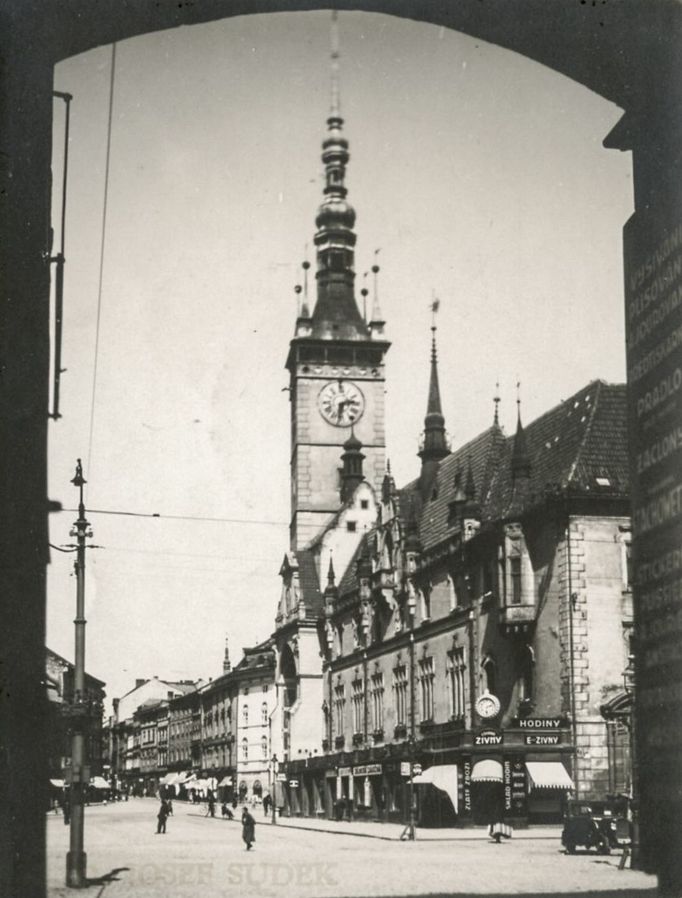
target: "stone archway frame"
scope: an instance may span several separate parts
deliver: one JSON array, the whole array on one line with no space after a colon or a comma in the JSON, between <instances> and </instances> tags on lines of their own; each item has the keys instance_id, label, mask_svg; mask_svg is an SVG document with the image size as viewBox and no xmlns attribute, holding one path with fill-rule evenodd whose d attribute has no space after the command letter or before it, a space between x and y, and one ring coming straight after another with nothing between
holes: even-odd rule
<instances>
[{"instance_id":1,"label":"stone archway frame","mask_svg":"<svg viewBox=\"0 0 682 898\"><path fill-rule=\"evenodd\" d=\"M99 0L65 0L49 4L26 0L8 0L0 12L0 270L2 274L0 313L0 415L2 419L0 489L7 526L0 528L0 575L5 614L1 650L6 687L0 706L0 728L10 736L10 751L0 759L4 771L9 753L17 761L11 777L1 775L0 814L0 893L28 898L45 896L43 795L47 781L43 716L25 712L41 708L44 700L45 570L48 561L47 430L49 359L49 269L50 183L53 67L58 61L100 45L159 30L253 13L314 10L325 4L287 0ZM633 150L635 212L626 229L626 269L635 270L682 219L682 120L680 99L682 84L678 49L682 44L682 6L675 0L460 0L435 5L429 0L336 0L335 7L389 14L454 29L519 53L552 68L619 105L626 113L605 143L612 148ZM647 866L661 870L663 889L682 887L682 865L674 859L682 833L682 806L671 801L669 814L658 815L662 827L648 847ZM631 433L634 443L643 435L642 422L633 414ZM664 535L680 544L679 526ZM642 538L642 558L653 551ZM678 721L682 707L678 699L672 706ZM638 479L632 478L636 502L640 492ZM671 359L682 365L679 346ZM669 776L663 788L673 794ZM637 556L637 532L632 549ZM657 854L656 840L665 846ZM676 405L676 424L682 418Z\"/></svg>"}]
</instances>

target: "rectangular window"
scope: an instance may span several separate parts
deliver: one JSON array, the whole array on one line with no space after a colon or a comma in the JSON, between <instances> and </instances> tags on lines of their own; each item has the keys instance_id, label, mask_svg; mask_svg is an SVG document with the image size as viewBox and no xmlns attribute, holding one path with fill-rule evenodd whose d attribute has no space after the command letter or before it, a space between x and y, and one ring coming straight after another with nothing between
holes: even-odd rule
<instances>
[{"instance_id":1,"label":"rectangular window","mask_svg":"<svg viewBox=\"0 0 682 898\"><path fill-rule=\"evenodd\" d=\"M434 679L435 679L433 658L426 658L419 662L419 675L421 699L421 721L430 721L434 719Z\"/></svg>"},{"instance_id":2,"label":"rectangular window","mask_svg":"<svg viewBox=\"0 0 682 898\"><path fill-rule=\"evenodd\" d=\"M352 681L352 695L351 699L353 712L353 734L359 734L364 732L364 696L363 681L359 679Z\"/></svg>"},{"instance_id":3,"label":"rectangular window","mask_svg":"<svg viewBox=\"0 0 682 898\"><path fill-rule=\"evenodd\" d=\"M383 706L384 698L384 680L383 673L378 673L372 676L371 681L372 711L372 727L375 732L383 730L383 726L384 710Z\"/></svg>"},{"instance_id":4,"label":"rectangular window","mask_svg":"<svg viewBox=\"0 0 682 898\"><path fill-rule=\"evenodd\" d=\"M450 717L453 719L463 719L465 715L465 675L464 650L461 648L454 650L448 654L447 669L447 674L449 706Z\"/></svg>"},{"instance_id":5,"label":"rectangular window","mask_svg":"<svg viewBox=\"0 0 682 898\"><path fill-rule=\"evenodd\" d=\"M393 670L393 680L395 704L396 719L397 725L407 725L407 717L408 679L405 665L400 665Z\"/></svg>"}]
</instances>

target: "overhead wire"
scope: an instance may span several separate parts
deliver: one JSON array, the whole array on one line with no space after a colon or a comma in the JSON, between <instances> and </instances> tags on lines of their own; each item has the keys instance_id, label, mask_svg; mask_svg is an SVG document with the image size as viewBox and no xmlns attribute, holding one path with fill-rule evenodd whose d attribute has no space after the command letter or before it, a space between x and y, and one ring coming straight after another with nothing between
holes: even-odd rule
<instances>
[{"instance_id":1,"label":"overhead wire","mask_svg":"<svg viewBox=\"0 0 682 898\"><path fill-rule=\"evenodd\" d=\"M106 509L96 509L88 508L86 513L143 518L151 518L165 520L180 520L198 522L227 523L277 526L282 527L289 526L288 522L269 519L242 519L222 517L153 513ZM78 509L74 508L61 508L59 512L77 513Z\"/></svg>"},{"instance_id":2,"label":"overhead wire","mask_svg":"<svg viewBox=\"0 0 682 898\"><path fill-rule=\"evenodd\" d=\"M92 461L92 450L94 429L100 334L103 280L106 235L110 166L110 158L113 112L113 103L115 76L116 50L115 41L112 45L110 74L109 97L104 187L99 272L94 359L93 376L90 415L90 421L87 470L90 472Z\"/></svg>"}]
</instances>

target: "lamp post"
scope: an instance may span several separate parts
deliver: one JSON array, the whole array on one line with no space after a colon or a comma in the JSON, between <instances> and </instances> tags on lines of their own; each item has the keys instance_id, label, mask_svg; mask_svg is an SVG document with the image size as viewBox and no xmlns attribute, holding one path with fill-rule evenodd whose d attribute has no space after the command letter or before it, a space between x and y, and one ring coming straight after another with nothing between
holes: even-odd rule
<instances>
[{"instance_id":1,"label":"lamp post","mask_svg":"<svg viewBox=\"0 0 682 898\"><path fill-rule=\"evenodd\" d=\"M80 458L78 459L75 476L71 482L79 489L78 517L70 534L77 538L75 570L77 581L77 604L75 626L74 692L71 710L72 748L70 799L71 810L70 819L70 844L66 859L66 885L73 888L82 888L87 885L86 876L87 855L83 849L84 839L84 789L89 775L85 764L85 733L87 725L85 694L85 621L84 612L85 588L85 566L86 538L92 537L92 531L86 518L83 496L84 477Z\"/></svg>"},{"instance_id":2,"label":"lamp post","mask_svg":"<svg viewBox=\"0 0 682 898\"><path fill-rule=\"evenodd\" d=\"M271 798L272 804L271 819L272 825L277 825L276 808L276 790L277 776L279 763L276 754L273 754L271 762L272 772L272 779Z\"/></svg>"},{"instance_id":3,"label":"lamp post","mask_svg":"<svg viewBox=\"0 0 682 898\"><path fill-rule=\"evenodd\" d=\"M409 813L408 822L401 836L401 840L407 840L412 841L416 840L415 803L414 768L414 759L416 736L415 693L415 642L414 635L416 604L416 597L411 589L408 594L407 605L410 620L409 641L409 675L410 709L409 760Z\"/></svg>"}]
</instances>

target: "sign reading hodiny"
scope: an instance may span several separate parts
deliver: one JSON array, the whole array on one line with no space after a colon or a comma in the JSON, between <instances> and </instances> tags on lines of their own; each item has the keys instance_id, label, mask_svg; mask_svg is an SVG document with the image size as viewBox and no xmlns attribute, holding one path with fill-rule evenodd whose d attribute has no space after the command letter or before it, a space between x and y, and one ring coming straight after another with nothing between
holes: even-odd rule
<instances>
[{"instance_id":1,"label":"sign reading hodiny","mask_svg":"<svg viewBox=\"0 0 682 898\"><path fill-rule=\"evenodd\" d=\"M646 211L635 214L624 230L628 401L632 511L632 560L636 666L636 697L641 847L641 858L644 868L655 872L668 863L671 826L682 811L682 754L679 749L682 732L682 219Z\"/></svg>"}]
</instances>

